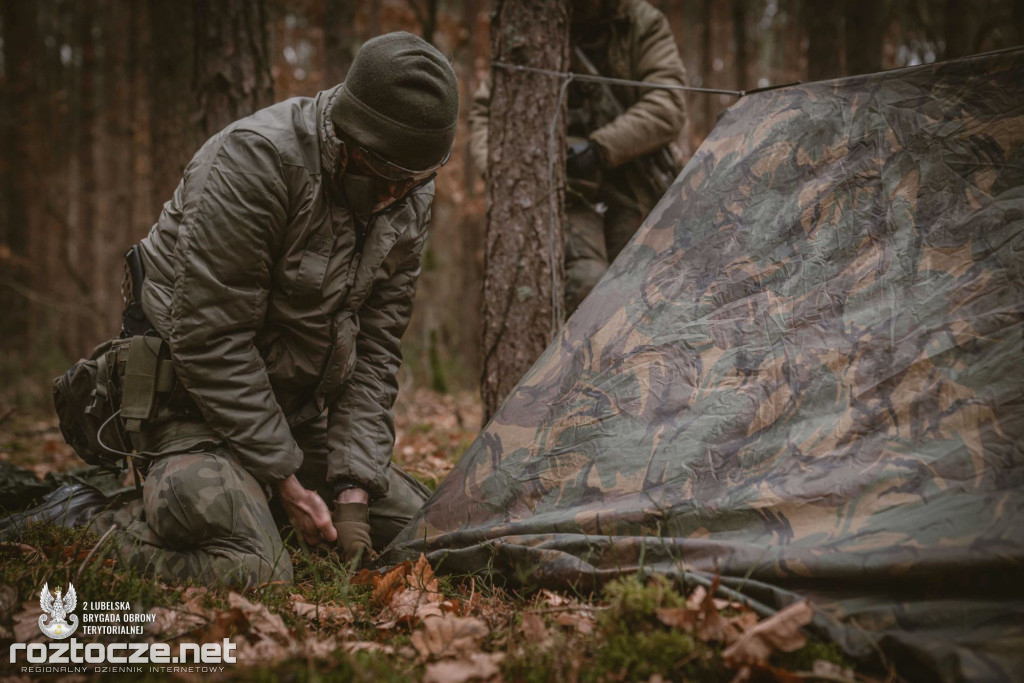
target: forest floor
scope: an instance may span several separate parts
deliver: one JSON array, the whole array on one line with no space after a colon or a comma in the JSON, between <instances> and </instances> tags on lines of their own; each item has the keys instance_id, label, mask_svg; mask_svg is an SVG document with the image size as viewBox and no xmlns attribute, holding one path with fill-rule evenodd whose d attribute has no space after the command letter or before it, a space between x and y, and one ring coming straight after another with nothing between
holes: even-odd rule
<instances>
[{"instance_id":1,"label":"forest floor","mask_svg":"<svg viewBox=\"0 0 1024 683\"><path fill-rule=\"evenodd\" d=\"M811 608L801 602L763 620L741 604L721 599L701 586L680 587L658 577L628 577L611 582L598 594L583 595L504 585L495 577L436 575L424 558L379 572L348 570L333 552L292 552L295 582L240 592L191 584L173 584L140 575L93 551L99 539L87 531L35 524L11 541L0 543L0 649L12 642L43 642L38 624L40 588L74 585L81 601L95 599L129 601L133 610L156 615L139 640L169 643L235 641L238 660L218 674L177 673L187 679L398 681L617 681L872 680L854 671L837 647L811 639L799 628L810 620ZM433 489L443 479L480 429L480 403L470 394L444 395L418 390L404 393L396 407L396 462ZM0 406L0 460L29 468L40 478L50 472L64 472L79 465L50 418L9 413ZM0 673L25 680L32 678L4 660ZM125 636L87 636L112 642ZM64 680L85 680L83 675L69 675Z\"/></svg>"}]
</instances>

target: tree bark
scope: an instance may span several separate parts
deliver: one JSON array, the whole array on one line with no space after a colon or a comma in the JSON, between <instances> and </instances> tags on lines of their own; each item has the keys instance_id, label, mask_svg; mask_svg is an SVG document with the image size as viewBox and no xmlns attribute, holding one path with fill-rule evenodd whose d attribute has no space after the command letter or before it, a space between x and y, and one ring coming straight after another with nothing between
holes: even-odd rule
<instances>
[{"instance_id":1,"label":"tree bark","mask_svg":"<svg viewBox=\"0 0 1024 683\"><path fill-rule=\"evenodd\" d=\"M142 10L148 12L150 48L149 70L146 85L149 104L150 150L152 170L152 187L154 198L159 202L169 200L181 178L184 168L202 141L202 134L192 117L194 109L193 101L194 19L191 3L175 0L152 0L142 4Z\"/></svg>"},{"instance_id":2,"label":"tree bark","mask_svg":"<svg viewBox=\"0 0 1024 683\"><path fill-rule=\"evenodd\" d=\"M713 32L712 28L713 14L713 5L712 0L704 0L702 8L702 20L700 37L701 51L700 65L702 78L701 85L706 88L712 87L712 76L713 72L712 55ZM707 137L714 125L714 104L711 96L703 96L702 102L703 116L702 129L699 134L702 139Z\"/></svg>"},{"instance_id":3,"label":"tree bark","mask_svg":"<svg viewBox=\"0 0 1024 683\"><path fill-rule=\"evenodd\" d=\"M549 344L560 326L563 294L563 247L566 105L560 97L562 81L551 76L494 68L489 127L489 155L482 339L482 392L485 420L494 414L503 399ZM566 3L541 0L499 0L491 27L492 54L497 61L560 71L568 69L568 10ZM549 139L553 119L556 123L553 146Z\"/></svg>"},{"instance_id":4,"label":"tree bark","mask_svg":"<svg viewBox=\"0 0 1024 683\"><path fill-rule=\"evenodd\" d=\"M838 77L842 74L841 57L842 37L843 4L839 2L808 3L803 8L805 28L808 40L807 58L808 62L808 80L812 81Z\"/></svg>"},{"instance_id":5,"label":"tree bark","mask_svg":"<svg viewBox=\"0 0 1024 683\"><path fill-rule=\"evenodd\" d=\"M2 86L2 108L0 114L0 214L0 307L5 313L5 326L10 332L0 336L0 349L11 350L32 346L28 331L30 304L19 291L31 286L31 272L28 267L30 237L28 204L33 167L32 133L36 130L34 111L35 72L36 8L32 2L0 1L0 26L2 39L4 67Z\"/></svg>"},{"instance_id":6,"label":"tree bark","mask_svg":"<svg viewBox=\"0 0 1024 683\"><path fill-rule=\"evenodd\" d=\"M271 73L265 0L219 0L215 2L195 0L194 7L196 35L195 44L195 92L197 99L196 119L203 134L209 137L234 121L273 103L273 82Z\"/></svg>"}]
</instances>

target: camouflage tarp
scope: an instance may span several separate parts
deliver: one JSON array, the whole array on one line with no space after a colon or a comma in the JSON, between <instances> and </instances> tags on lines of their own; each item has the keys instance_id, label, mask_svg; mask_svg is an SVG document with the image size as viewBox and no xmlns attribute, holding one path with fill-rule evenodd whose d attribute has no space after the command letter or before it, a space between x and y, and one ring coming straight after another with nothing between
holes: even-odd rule
<instances>
[{"instance_id":1,"label":"camouflage tarp","mask_svg":"<svg viewBox=\"0 0 1024 683\"><path fill-rule=\"evenodd\" d=\"M809 596L817 608L816 625L858 657L878 654L907 677L984 680L1019 676L1024 669L1024 96L1024 51L1018 50L937 65L778 89L745 96L728 110L623 254L387 554L391 561L422 550L449 571L491 570L515 579L549 585L591 584L638 567L698 579L722 572L723 583L771 607Z\"/></svg>"}]
</instances>

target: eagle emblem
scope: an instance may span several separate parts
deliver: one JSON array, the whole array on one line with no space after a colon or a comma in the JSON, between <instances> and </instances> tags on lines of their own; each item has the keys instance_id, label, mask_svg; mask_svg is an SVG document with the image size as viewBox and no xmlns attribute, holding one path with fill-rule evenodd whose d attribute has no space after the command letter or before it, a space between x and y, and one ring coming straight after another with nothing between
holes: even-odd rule
<instances>
[{"instance_id":1,"label":"eagle emblem","mask_svg":"<svg viewBox=\"0 0 1024 683\"><path fill-rule=\"evenodd\" d=\"M43 588L40 595L40 606L43 612L38 621L40 629L44 634L53 639L64 639L72 635L79 625L78 615L71 614L77 603L77 596L73 585L69 583L67 593L62 598L60 586L52 596L46 583ZM71 623L67 623L70 617ZM48 619L50 623L45 623Z\"/></svg>"}]
</instances>

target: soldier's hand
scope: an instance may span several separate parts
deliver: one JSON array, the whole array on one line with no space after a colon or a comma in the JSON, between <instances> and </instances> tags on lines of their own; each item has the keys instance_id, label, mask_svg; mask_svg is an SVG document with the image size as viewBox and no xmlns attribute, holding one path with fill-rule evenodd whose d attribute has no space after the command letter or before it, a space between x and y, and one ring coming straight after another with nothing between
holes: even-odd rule
<instances>
[{"instance_id":1,"label":"soldier's hand","mask_svg":"<svg viewBox=\"0 0 1024 683\"><path fill-rule=\"evenodd\" d=\"M346 563L352 563L357 567L365 560L370 558L373 553L368 520L368 506L366 502L345 502L337 501L334 507L333 521L337 534L337 544Z\"/></svg>"},{"instance_id":2,"label":"soldier's hand","mask_svg":"<svg viewBox=\"0 0 1024 683\"><path fill-rule=\"evenodd\" d=\"M294 475L280 482L277 489L286 512L296 529L311 546L323 542L333 543L337 538L337 533L326 504L319 494L303 487Z\"/></svg>"},{"instance_id":3,"label":"soldier's hand","mask_svg":"<svg viewBox=\"0 0 1024 683\"><path fill-rule=\"evenodd\" d=\"M600 160L597 148L591 140L580 140L569 145L567 149L566 167L567 177L588 180L597 177L600 170Z\"/></svg>"}]
</instances>

